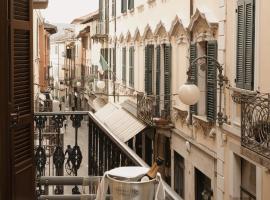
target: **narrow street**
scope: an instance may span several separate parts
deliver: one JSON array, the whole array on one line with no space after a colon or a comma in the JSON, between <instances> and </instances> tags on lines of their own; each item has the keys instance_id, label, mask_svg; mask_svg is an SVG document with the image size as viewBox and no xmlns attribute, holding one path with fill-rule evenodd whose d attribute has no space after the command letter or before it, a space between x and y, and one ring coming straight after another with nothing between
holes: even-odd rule
<instances>
[{"instance_id":1,"label":"narrow street","mask_svg":"<svg viewBox=\"0 0 270 200\"><path fill-rule=\"evenodd\" d=\"M78 176L88 176L88 127L87 125L88 121L83 120L81 124L81 126L78 131L78 146L80 147L82 154L83 157L81 165L79 170L78 171ZM72 122L69 117L68 119L68 123L66 131L64 134L64 151L66 150L67 146L67 145L71 145L71 147L72 149L75 144L75 130L72 126ZM64 191L65 189L65 194L72 194L72 188L75 186L65 186ZM65 169L64 172L65 176L69 176L66 171ZM79 186L79 189L82 194L82 190L83 191L81 186ZM85 192L88 192L88 190L85 190ZM67 159L67 154L66 157ZM66 159L65 162L66 164Z\"/></svg>"}]
</instances>

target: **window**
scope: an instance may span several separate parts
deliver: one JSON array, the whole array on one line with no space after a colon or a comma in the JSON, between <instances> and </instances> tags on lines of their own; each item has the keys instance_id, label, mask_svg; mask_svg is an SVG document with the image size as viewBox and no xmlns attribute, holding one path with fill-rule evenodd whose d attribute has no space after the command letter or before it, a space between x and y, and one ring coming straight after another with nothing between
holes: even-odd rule
<instances>
[{"instance_id":1,"label":"window","mask_svg":"<svg viewBox=\"0 0 270 200\"><path fill-rule=\"evenodd\" d=\"M196 168L195 169L195 200L211 200L213 195L213 192L211 188L211 179L208 177L206 175Z\"/></svg>"},{"instance_id":2,"label":"window","mask_svg":"<svg viewBox=\"0 0 270 200\"><path fill-rule=\"evenodd\" d=\"M158 45L156 48L156 74L155 81L156 79L155 86L155 90L157 97L157 101L156 114L157 118L159 116L168 117L170 114L171 96L170 98L171 92L171 45L169 44L161 44L163 45Z\"/></svg>"},{"instance_id":3,"label":"window","mask_svg":"<svg viewBox=\"0 0 270 200\"><path fill-rule=\"evenodd\" d=\"M129 10L133 10L134 8L134 0L128 0L128 8Z\"/></svg>"},{"instance_id":4,"label":"window","mask_svg":"<svg viewBox=\"0 0 270 200\"><path fill-rule=\"evenodd\" d=\"M122 50L122 80L123 84L126 84L126 47L123 47Z\"/></svg>"},{"instance_id":5,"label":"window","mask_svg":"<svg viewBox=\"0 0 270 200\"><path fill-rule=\"evenodd\" d=\"M236 66L236 86L243 89L252 90L254 89L254 51L255 25L255 5L254 0L238 0L237 5L237 33Z\"/></svg>"},{"instance_id":6,"label":"window","mask_svg":"<svg viewBox=\"0 0 270 200\"><path fill-rule=\"evenodd\" d=\"M192 105L190 109L193 114L200 115L206 115L208 121L216 121L217 87L217 68L213 61L209 58L202 62L197 62L197 65L192 65L191 74L191 80L194 84L198 85L200 90L202 94L198 104ZM217 43L216 39L211 41L196 43L192 43L190 47L190 62L194 61L198 57L205 55L217 59Z\"/></svg>"},{"instance_id":7,"label":"window","mask_svg":"<svg viewBox=\"0 0 270 200\"><path fill-rule=\"evenodd\" d=\"M121 0L121 13L126 13L127 11L127 0Z\"/></svg>"},{"instance_id":8,"label":"window","mask_svg":"<svg viewBox=\"0 0 270 200\"><path fill-rule=\"evenodd\" d=\"M184 158L176 152L174 152L174 189L179 196L184 199L184 181L185 171L184 162Z\"/></svg>"},{"instance_id":9,"label":"window","mask_svg":"<svg viewBox=\"0 0 270 200\"><path fill-rule=\"evenodd\" d=\"M129 85L130 87L134 87L134 48L133 46L129 48Z\"/></svg>"},{"instance_id":10,"label":"window","mask_svg":"<svg viewBox=\"0 0 270 200\"><path fill-rule=\"evenodd\" d=\"M241 199L257 200L256 199L256 166L247 161L242 158L241 159L241 189L240 187L241 195Z\"/></svg>"}]
</instances>

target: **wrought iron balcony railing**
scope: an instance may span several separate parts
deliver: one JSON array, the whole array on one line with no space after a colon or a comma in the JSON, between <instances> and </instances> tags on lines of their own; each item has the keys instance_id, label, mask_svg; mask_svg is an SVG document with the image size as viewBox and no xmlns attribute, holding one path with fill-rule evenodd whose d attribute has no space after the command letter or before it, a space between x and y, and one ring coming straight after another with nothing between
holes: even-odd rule
<instances>
[{"instance_id":1,"label":"wrought iron balcony railing","mask_svg":"<svg viewBox=\"0 0 270 200\"><path fill-rule=\"evenodd\" d=\"M91 112L83 111L75 111L73 112L47 112L35 113L34 119L36 132L35 135L35 155L36 173L37 177L36 182L36 188L38 199L81 199L81 195L83 188L80 188L80 185L86 185L88 194L83 196L84 199L95 199L98 184L101 176L107 171L114 168L122 166L142 166L147 167L147 164L131 149L114 135L108 128L103 126L99 119ZM179 197L165 182L166 199L179 199ZM67 119L69 122L69 132L65 134L65 130ZM64 146L70 145L70 149L67 149L67 155L65 156ZM69 185L68 189L72 189L72 194L68 194L67 185ZM82 145L82 140L87 141L87 145ZM65 139L68 135L69 139Z\"/></svg>"},{"instance_id":2,"label":"wrought iron balcony railing","mask_svg":"<svg viewBox=\"0 0 270 200\"><path fill-rule=\"evenodd\" d=\"M262 94L264 95L259 95L248 98L242 98L241 105L241 136L242 146L270 160L270 94Z\"/></svg>"},{"instance_id":3,"label":"wrought iron balcony railing","mask_svg":"<svg viewBox=\"0 0 270 200\"><path fill-rule=\"evenodd\" d=\"M137 116L146 123L151 126L160 125L166 125L170 123L170 101L165 98L162 101L161 96L149 95L144 95L144 93L140 93L138 94L137 95Z\"/></svg>"},{"instance_id":4,"label":"wrought iron balcony railing","mask_svg":"<svg viewBox=\"0 0 270 200\"><path fill-rule=\"evenodd\" d=\"M108 34L106 29L106 25L105 21L93 21L90 27L91 27L91 28L90 32L92 37L97 38L102 38L107 37L107 33Z\"/></svg>"}]
</instances>

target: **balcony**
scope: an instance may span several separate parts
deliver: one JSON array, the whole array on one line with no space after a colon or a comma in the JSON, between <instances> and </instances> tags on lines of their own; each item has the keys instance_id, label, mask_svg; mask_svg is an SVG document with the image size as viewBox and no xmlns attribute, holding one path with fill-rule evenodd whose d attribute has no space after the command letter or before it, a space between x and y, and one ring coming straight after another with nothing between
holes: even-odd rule
<instances>
[{"instance_id":1,"label":"balcony","mask_svg":"<svg viewBox=\"0 0 270 200\"><path fill-rule=\"evenodd\" d=\"M144 95L144 93L139 93L137 96L137 114L138 118L139 118L146 123L151 126L160 126L165 127L169 125L171 120L170 117L170 100L165 97L164 96L164 100L161 100L162 96L148 95Z\"/></svg>"},{"instance_id":2,"label":"balcony","mask_svg":"<svg viewBox=\"0 0 270 200\"><path fill-rule=\"evenodd\" d=\"M91 37L95 39L106 39L108 36L106 25L105 21L93 21L90 28Z\"/></svg>"},{"instance_id":3,"label":"balcony","mask_svg":"<svg viewBox=\"0 0 270 200\"><path fill-rule=\"evenodd\" d=\"M242 151L248 156L265 166L270 167L270 94L262 94L254 96L248 98L245 96L242 97L241 106L241 143L243 148Z\"/></svg>"},{"instance_id":4,"label":"balcony","mask_svg":"<svg viewBox=\"0 0 270 200\"><path fill-rule=\"evenodd\" d=\"M73 112L47 112L35 113L34 119L35 125L35 153L36 175L36 192L39 200L45 199L49 200L56 199L95 199L101 178L105 172L111 169L122 166L139 166L148 167L142 159L131 149L108 129L102 123L92 112L83 112L75 111ZM180 199L178 195L164 182L166 199ZM64 146L71 145L70 156L65 159ZM65 125L67 119L72 126L69 133L65 133ZM82 147L82 140L87 141L87 145ZM73 139L65 140L67 134ZM110 193L106 199L111 199ZM72 193L68 192L70 189Z\"/></svg>"}]
</instances>

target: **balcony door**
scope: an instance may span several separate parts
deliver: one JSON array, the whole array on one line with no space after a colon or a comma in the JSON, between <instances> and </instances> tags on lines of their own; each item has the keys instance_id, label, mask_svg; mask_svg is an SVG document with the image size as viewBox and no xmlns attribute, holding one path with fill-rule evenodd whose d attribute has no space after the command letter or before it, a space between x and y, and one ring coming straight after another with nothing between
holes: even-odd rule
<instances>
[{"instance_id":1,"label":"balcony door","mask_svg":"<svg viewBox=\"0 0 270 200\"><path fill-rule=\"evenodd\" d=\"M0 7L0 21L1 36L0 47L0 81L1 79L0 88L1 101L0 106L0 117L1 121L0 126L0 161L1 165L0 170L0 181L1 185L0 194L0 199L19 200L30 200L34 199L35 190L34 189L34 170L33 153L34 149L33 142L33 105L32 58L32 0L1 0Z\"/></svg>"}]
</instances>

